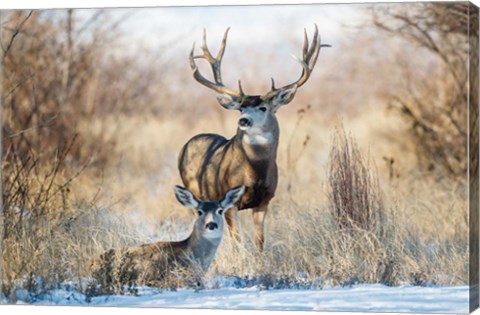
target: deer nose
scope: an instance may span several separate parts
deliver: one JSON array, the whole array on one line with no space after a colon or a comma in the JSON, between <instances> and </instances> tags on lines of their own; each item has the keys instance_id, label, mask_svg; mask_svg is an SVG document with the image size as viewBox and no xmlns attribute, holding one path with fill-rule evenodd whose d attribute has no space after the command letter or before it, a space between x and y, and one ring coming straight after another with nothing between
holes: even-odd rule
<instances>
[{"instance_id":1,"label":"deer nose","mask_svg":"<svg viewBox=\"0 0 480 315\"><path fill-rule=\"evenodd\" d=\"M213 222L210 222L206 224L205 228L210 230L214 230L218 228L218 227L217 223Z\"/></svg>"},{"instance_id":2,"label":"deer nose","mask_svg":"<svg viewBox=\"0 0 480 315\"><path fill-rule=\"evenodd\" d=\"M242 127L246 127L251 125L251 123L249 119L245 118L241 118L239 121L239 125Z\"/></svg>"}]
</instances>

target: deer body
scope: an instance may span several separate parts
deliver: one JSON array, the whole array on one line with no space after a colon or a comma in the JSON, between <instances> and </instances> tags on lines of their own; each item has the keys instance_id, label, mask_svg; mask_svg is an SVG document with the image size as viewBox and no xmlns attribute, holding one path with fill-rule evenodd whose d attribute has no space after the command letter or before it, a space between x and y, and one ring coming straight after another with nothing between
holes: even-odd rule
<instances>
[{"instance_id":1,"label":"deer body","mask_svg":"<svg viewBox=\"0 0 480 315\"><path fill-rule=\"evenodd\" d=\"M216 98L222 107L231 110L239 110L241 114L235 136L228 140L221 135L213 134L202 134L194 136L183 147L179 155L178 166L183 183L197 198L215 199L221 196L232 187L244 184L246 191L242 198L234 205L237 210L252 208L254 221L257 247L262 251L264 242L264 229L265 217L270 200L274 197L278 179L278 174L276 160L279 137L279 126L275 113L282 106L287 104L293 100L297 89L307 81L316 62L321 47L329 45L321 45L317 27L310 47L305 33L303 52L303 58L300 62L303 69L301 77L295 82L277 89L272 78L272 90L263 95L245 95L239 80L239 92L229 89L223 85L221 74L221 63L225 49L228 30L225 32L219 52L216 58L212 56L206 45L206 36L205 31L201 48L204 55L195 56L193 47L190 56L190 63L194 77L198 82L219 93ZM207 80L199 71L194 59L206 59L210 64L213 72L214 82ZM235 238L240 239L234 220L234 211L230 211L226 217L231 233Z\"/></svg>"},{"instance_id":2,"label":"deer body","mask_svg":"<svg viewBox=\"0 0 480 315\"><path fill-rule=\"evenodd\" d=\"M108 288L118 283L142 282L146 284L160 286L173 270L180 268L185 270L198 269L202 272L206 272L215 256L223 235L224 215L242 195L245 188L241 186L228 191L220 201L198 201L191 192L184 188L177 186L175 192L178 200L185 206L194 210L197 216L192 233L185 240L174 242L159 242L118 249L112 249L95 258L91 265L92 276L98 279L104 288Z\"/></svg>"},{"instance_id":3,"label":"deer body","mask_svg":"<svg viewBox=\"0 0 480 315\"><path fill-rule=\"evenodd\" d=\"M276 160L278 137L278 124L275 119L276 129L268 136L255 135L251 136L239 129L234 137L228 140L219 135L211 134L201 134L194 137L185 144L179 156L179 167L182 179L186 187L199 198L216 199L223 195L231 187L246 185L246 190L242 198L237 204L237 208L240 210L258 207L268 203L274 196L278 178Z\"/></svg>"}]
</instances>

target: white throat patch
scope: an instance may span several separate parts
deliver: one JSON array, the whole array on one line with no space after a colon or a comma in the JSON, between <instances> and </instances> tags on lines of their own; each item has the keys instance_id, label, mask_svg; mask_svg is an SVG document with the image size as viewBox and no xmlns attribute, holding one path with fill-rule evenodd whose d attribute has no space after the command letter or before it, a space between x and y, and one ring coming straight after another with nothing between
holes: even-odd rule
<instances>
[{"instance_id":1,"label":"white throat patch","mask_svg":"<svg viewBox=\"0 0 480 315\"><path fill-rule=\"evenodd\" d=\"M213 231L206 231L201 235L205 238L210 239L218 239L222 237L223 233L223 232L218 229L217 229Z\"/></svg>"},{"instance_id":2,"label":"white throat patch","mask_svg":"<svg viewBox=\"0 0 480 315\"><path fill-rule=\"evenodd\" d=\"M266 145L272 143L273 139L273 137L271 133L267 133L263 132L257 128L251 128L244 134L243 139L243 140L246 144L253 145Z\"/></svg>"}]
</instances>

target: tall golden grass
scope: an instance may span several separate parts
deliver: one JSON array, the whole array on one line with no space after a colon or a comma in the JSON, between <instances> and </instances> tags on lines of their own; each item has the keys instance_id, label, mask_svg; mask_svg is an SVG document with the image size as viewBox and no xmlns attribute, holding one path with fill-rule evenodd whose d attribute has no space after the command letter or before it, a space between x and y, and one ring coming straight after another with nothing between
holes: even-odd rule
<instances>
[{"instance_id":1,"label":"tall golden grass","mask_svg":"<svg viewBox=\"0 0 480 315\"><path fill-rule=\"evenodd\" d=\"M369 187L367 198L374 198L374 207L382 206L381 220L376 215L372 230L355 224L347 229L339 225L331 204L332 184L342 184L329 177L329 164L338 162L335 155L329 155L330 149L345 153L345 148L333 140L334 126L317 127L318 116L311 115L302 119L303 124L299 125L286 114L279 113L282 133L278 159L281 177L278 190L267 216L266 248L264 253L257 253L252 241L253 233L251 212L247 210L239 213L242 242L238 244L226 233L209 275L220 275L268 280L288 278L295 279L300 275L316 285L324 284L341 285L357 282L382 282L390 285L405 284L461 284L467 281L468 236L468 217L465 185L461 182L452 185L452 180L439 180L426 175L401 159L393 164L395 177L390 176L391 164L384 162L383 154L372 154L384 151L393 156L402 156L407 161L414 158L402 153L402 147L394 143L379 142L383 135L364 124L352 125L351 138L343 138L343 144L351 145L355 134L364 135L356 141L357 151L352 159L358 158L365 164L369 153L372 161L356 175ZM110 181L110 187L128 200L128 205L142 212L140 222L152 218L157 223L158 231L151 225L151 233L164 240L180 240L188 234L188 229L181 228L194 220L192 215L175 202L171 188L174 183L181 183L176 168L176 147L188 138L181 140L173 139L172 151L154 150L155 142L172 142L168 139L136 136L142 134L168 134L175 125L175 134L180 136L206 131L202 123L186 126L169 120L164 122L151 118L149 122L121 124L135 126L129 134L133 138L151 139L151 145L145 145L144 149L124 151L122 157L127 160L141 159L143 168L155 172L158 159L163 159L160 151L171 156L170 165L163 164L166 170L159 173L154 190L146 189L153 179L139 177L131 169L112 175L125 178L121 182ZM389 126L389 118L372 110L358 119L366 121L384 120L380 127ZM236 118L229 117L225 129L212 123L207 127L227 135L230 123L234 124ZM307 131L315 124L315 134L310 134L308 144L303 144ZM294 167L288 163L288 155L297 154ZM350 164L340 164L336 167L344 167L345 171L354 171ZM364 210L361 203L354 202L356 212ZM162 222L173 222L173 225L162 226ZM371 143L372 139L377 139L379 143ZM394 115L390 121L397 121ZM136 120L130 116L126 120ZM344 122L347 131L349 126Z\"/></svg>"}]
</instances>

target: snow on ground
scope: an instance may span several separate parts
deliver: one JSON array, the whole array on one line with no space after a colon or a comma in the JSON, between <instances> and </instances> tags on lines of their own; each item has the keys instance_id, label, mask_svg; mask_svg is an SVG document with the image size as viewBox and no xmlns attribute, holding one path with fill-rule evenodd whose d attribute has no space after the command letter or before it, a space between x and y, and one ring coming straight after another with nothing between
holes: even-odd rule
<instances>
[{"instance_id":1,"label":"snow on ground","mask_svg":"<svg viewBox=\"0 0 480 315\"><path fill-rule=\"evenodd\" d=\"M452 313L468 313L468 302L469 290L467 286L455 287L419 287L411 286L389 287L382 285L368 284L342 288L329 288L318 290L259 290L255 287L238 289L234 288L209 289L196 292L192 289L181 289L175 292L149 288L140 289L137 296L101 296L92 298L91 302L87 304L83 295L77 292L68 292L64 290L53 291L48 295L33 304L52 305L80 305L103 306L144 307L195 308L249 309L292 310L341 311L349 312L356 311L366 312L371 311L379 312Z\"/></svg>"}]
</instances>

